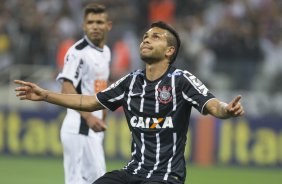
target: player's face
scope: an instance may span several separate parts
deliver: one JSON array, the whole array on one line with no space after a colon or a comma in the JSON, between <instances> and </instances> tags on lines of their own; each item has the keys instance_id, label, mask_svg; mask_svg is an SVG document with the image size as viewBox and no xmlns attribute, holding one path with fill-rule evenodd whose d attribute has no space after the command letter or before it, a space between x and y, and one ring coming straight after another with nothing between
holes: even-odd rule
<instances>
[{"instance_id":1,"label":"player's face","mask_svg":"<svg viewBox=\"0 0 282 184\"><path fill-rule=\"evenodd\" d=\"M104 13L95 14L93 13L89 13L84 19L83 25L83 29L88 38L93 42L96 46L101 47L103 46L105 42L106 36L108 32L111 28L111 23L108 19L107 15Z\"/></svg>"},{"instance_id":2,"label":"player's face","mask_svg":"<svg viewBox=\"0 0 282 184\"><path fill-rule=\"evenodd\" d=\"M144 33L143 39L140 45L140 55L142 60L149 63L159 61L165 59L166 55L166 52L168 48L167 39L167 31L163 29L156 27L149 29L145 34Z\"/></svg>"}]
</instances>

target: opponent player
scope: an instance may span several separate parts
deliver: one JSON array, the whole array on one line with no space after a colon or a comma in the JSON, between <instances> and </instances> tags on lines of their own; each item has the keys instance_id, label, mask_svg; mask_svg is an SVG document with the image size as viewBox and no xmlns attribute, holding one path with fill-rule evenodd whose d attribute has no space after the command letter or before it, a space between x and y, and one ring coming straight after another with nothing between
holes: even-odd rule
<instances>
[{"instance_id":1,"label":"opponent player","mask_svg":"<svg viewBox=\"0 0 282 184\"><path fill-rule=\"evenodd\" d=\"M178 69L172 66L176 58L180 45L179 37L176 31L170 26L162 22L157 22L152 24L150 29L146 32L140 45L140 54L142 59L146 65L144 70L138 70L131 73L120 79L105 90L93 96L58 94L41 88L35 84L28 82L17 80L14 82L23 86L15 88L17 95L22 100L44 101L55 104L79 110L92 111L106 108L114 110L123 105L123 107L132 137L132 158L123 169L110 172L107 173L94 182L94 184L125 184L129 183L144 184L184 184L186 175L186 165L184 157L184 151L191 110L192 106L204 114L210 114L218 118L227 118L240 116L244 114L243 108L240 102L241 96L238 96L227 104L214 97L204 84L189 72Z\"/></svg>"},{"instance_id":2,"label":"opponent player","mask_svg":"<svg viewBox=\"0 0 282 184\"><path fill-rule=\"evenodd\" d=\"M98 4L88 4L84 10L83 30L85 34L84 38L78 41L70 48L66 54L62 72L58 75L57 80L62 83L62 93L92 95L106 88L109 75L109 67L111 56L110 49L105 45L107 34L110 29L112 24L108 16L105 6ZM103 145L104 131L106 127L105 121L105 111L87 112L76 111L71 109L67 109L67 113L61 128L61 138L64 154L64 161L65 183L68 184L87 184L91 183L106 172L105 160L104 156ZM90 125L93 129L88 129Z\"/></svg>"}]
</instances>

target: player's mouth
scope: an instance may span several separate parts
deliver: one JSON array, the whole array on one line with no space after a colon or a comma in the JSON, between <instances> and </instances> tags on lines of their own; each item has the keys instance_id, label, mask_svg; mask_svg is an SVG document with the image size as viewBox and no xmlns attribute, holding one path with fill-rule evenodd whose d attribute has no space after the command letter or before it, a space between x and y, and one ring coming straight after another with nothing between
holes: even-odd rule
<instances>
[{"instance_id":1,"label":"player's mouth","mask_svg":"<svg viewBox=\"0 0 282 184\"><path fill-rule=\"evenodd\" d=\"M141 49L142 53L144 50L145 52L148 51L152 50L154 48L147 46L142 46Z\"/></svg>"},{"instance_id":2,"label":"player's mouth","mask_svg":"<svg viewBox=\"0 0 282 184\"><path fill-rule=\"evenodd\" d=\"M96 37L100 35L100 32L94 32L90 33L93 37Z\"/></svg>"}]
</instances>

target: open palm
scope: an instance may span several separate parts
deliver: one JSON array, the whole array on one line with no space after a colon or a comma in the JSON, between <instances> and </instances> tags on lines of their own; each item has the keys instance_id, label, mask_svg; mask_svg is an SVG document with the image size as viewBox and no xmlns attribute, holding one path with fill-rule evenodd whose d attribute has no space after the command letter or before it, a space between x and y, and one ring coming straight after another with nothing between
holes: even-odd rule
<instances>
[{"instance_id":1,"label":"open palm","mask_svg":"<svg viewBox=\"0 0 282 184\"><path fill-rule=\"evenodd\" d=\"M15 88L15 92L16 90L17 92L16 96L20 98L20 100L26 100L39 101L43 100L46 96L44 93L45 90L41 88L35 84L30 82L27 82L19 80L16 80L13 82L22 86Z\"/></svg>"}]
</instances>

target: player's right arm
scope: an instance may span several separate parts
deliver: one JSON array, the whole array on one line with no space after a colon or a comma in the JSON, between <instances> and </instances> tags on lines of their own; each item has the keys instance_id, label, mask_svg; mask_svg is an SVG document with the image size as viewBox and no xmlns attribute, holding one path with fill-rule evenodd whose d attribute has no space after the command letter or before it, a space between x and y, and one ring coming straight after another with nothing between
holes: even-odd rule
<instances>
[{"instance_id":1,"label":"player's right arm","mask_svg":"<svg viewBox=\"0 0 282 184\"><path fill-rule=\"evenodd\" d=\"M14 82L22 86L15 88L17 92L16 96L20 98L20 100L42 101L46 101L46 102L65 107L81 111L86 111L90 112L105 109L105 107L100 104L96 97L96 95L92 96L73 94L65 94L57 93L50 91L44 89L33 83L20 80L15 80Z\"/></svg>"},{"instance_id":2,"label":"player's right arm","mask_svg":"<svg viewBox=\"0 0 282 184\"><path fill-rule=\"evenodd\" d=\"M102 120L95 116L90 113L92 112L79 111L79 112L81 116L86 122L89 127L95 131L98 132L106 130L106 123ZM72 82L73 81L71 81L67 79L63 79L62 86L62 93L67 94L78 94Z\"/></svg>"}]
</instances>

